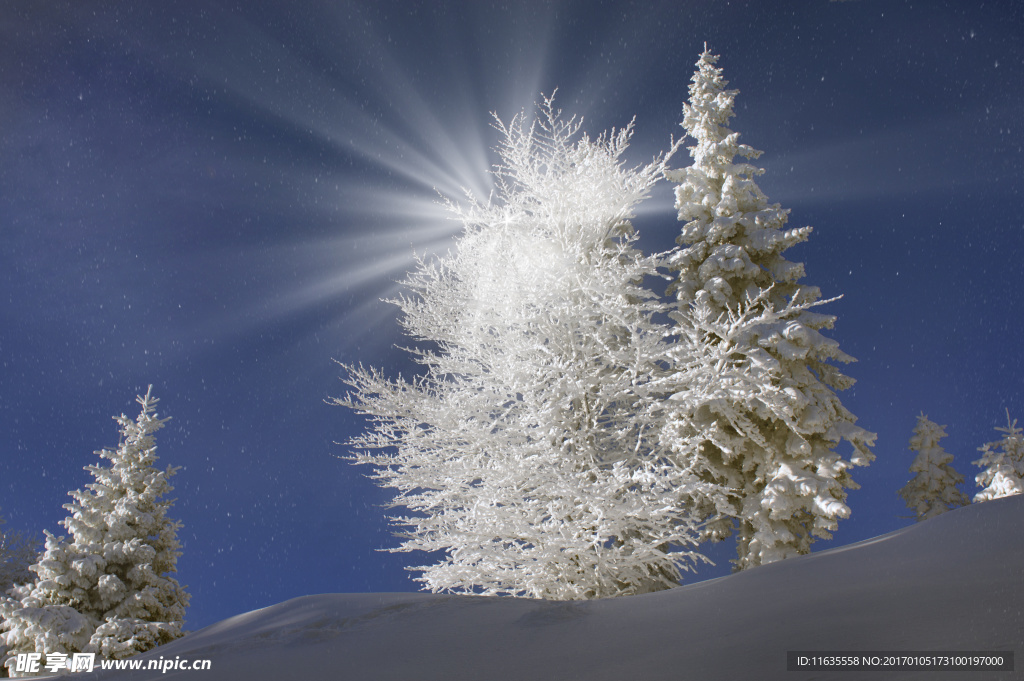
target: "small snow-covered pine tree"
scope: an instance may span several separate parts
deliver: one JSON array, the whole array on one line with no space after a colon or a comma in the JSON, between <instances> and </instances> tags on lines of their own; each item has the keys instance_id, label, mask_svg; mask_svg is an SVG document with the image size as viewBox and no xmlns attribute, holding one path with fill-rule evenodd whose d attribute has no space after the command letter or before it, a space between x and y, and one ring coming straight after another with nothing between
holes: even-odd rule
<instances>
[{"instance_id":1,"label":"small snow-covered pine tree","mask_svg":"<svg viewBox=\"0 0 1024 681\"><path fill-rule=\"evenodd\" d=\"M120 424L121 441L115 452L105 449L96 453L111 464L86 466L96 481L70 494L75 501L64 506L71 514L62 522L71 538L46 533L45 552L31 570L37 574L35 582L19 588L0 607L6 622L2 639L7 644L8 668L15 654L25 652L93 652L106 659L122 659L180 637L189 596L173 577L180 547L176 534L181 525L166 515L173 501L163 497L172 490L168 480L177 469L157 470L153 433L162 427L167 419L158 419L154 410L158 400L151 395L152 388L137 400L143 409L135 421L123 415L115 419Z\"/></svg>"},{"instance_id":2,"label":"small snow-covered pine tree","mask_svg":"<svg viewBox=\"0 0 1024 681\"><path fill-rule=\"evenodd\" d=\"M738 352L764 368L778 390L769 390L756 399L737 392L698 414L697 429L710 433L701 448L706 480L728 487L733 500L724 507L716 500L694 498L708 521L704 536L718 541L732 535L738 524L736 568L741 569L808 552L815 538L830 538L839 518L849 517L845 490L857 488L848 469L871 462L875 435L855 425L856 420L834 393L854 383L831 363L853 361L820 331L832 328L835 317L810 311L820 297L819 289L798 283L805 273L802 265L785 259L784 250L807 239L812 228L786 229L788 211L770 203L753 179L764 170L735 158L756 159L761 152L738 142L739 135L727 128L737 90L727 90L716 56L705 50L697 64L682 124L697 144L690 148L693 165L665 173L676 184L676 208L683 225L677 248L663 263L678 274L671 287L684 314L676 319L685 324L688 309L697 305L711 320L758 306L775 319L747 327ZM848 460L834 450L843 439L853 446Z\"/></svg>"},{"instance_id":3,"label":"small snow-covered pine tree","mask_svg":"<svg viewBox=\"0 0 1024 681\"><path fill-rule=\"evenodd\" d=\"M1011 420L1007 409L1007 428L997 427L996 431L1005 434L1000 440L988 443L979 448L983 456L973 463L985 469L976 476L976 484L984 489L972 499L976 503L1024 493L1024 430L1018 427L1016 419Z\"/></svg>"},{"instance_id":4,"label":"small snow-covered pine tree","mask_svg":"<svg viewBox=\"0 0 1024 681\"><path fill-rule=\"evenodd\" d=\"M944 450L939 441L946 436L945 427L936 424L922 414L917 417L917 424L908 447L917 454L909 470L916 474L899 492L909 508L914 511L917 521L925 520L969 503L969 499L958 487L965 479L952 466L953 456Z\"/></svg>"},{"instance_id":5,"label":"small snow-covered pine tree","mask_svg":"<svg viewBox=\"0 0 1024 681\"><path fill-rule=\"evenodd\" d=\"M346 366L353 393L333 401L370 416L371 430L351 440L356 462L373 465L379 485L399 490L394 502L412 513L392 519L406 530L399 551L442 551L440 563L415 568L427 590L580 599L639 593L677 586L681 572L701 557L690 549L698 532L684 499L696 489L695 475L658 445L664 388L655 381L669 348L662 339L667 331L653 320L665 307L640 283L655 273L655 262L636 251L631 213L663 171L664 158L639 168L624 168L620 157L628 145L630 129L594 140L580 135L578 120L563 121L547 100L540 123L531 127L519 115L503 132L496 201L452 209L464 225L455 253L422 265L406 282L414 295L397 299L406 334L434 349L413 350L425 373L412 380L388 379L379 371Z\"/></svg>"},{"instance_id":6,"label":"small snow-covered pine tree","mask_svg":"<svg viewBox=\"0 0 1024 681\"><path fill-rule=\"evenodd\" d=\"M33 575L28 568L37 561L40 546L38 541L32 540L22 533L11 530L4 530L3 526L6 522L4 518L0 517L0 595L6 593L12 586L32 581Z\"/></svg>"}]
</instances>

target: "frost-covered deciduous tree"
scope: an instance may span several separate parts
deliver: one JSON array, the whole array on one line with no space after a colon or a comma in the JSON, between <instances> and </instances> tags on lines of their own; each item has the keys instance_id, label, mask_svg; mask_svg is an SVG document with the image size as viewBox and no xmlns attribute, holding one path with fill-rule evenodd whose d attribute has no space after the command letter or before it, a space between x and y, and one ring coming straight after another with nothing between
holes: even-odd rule
<instances>
[{"instance_id":1,"label":"frost-covered deciduous tree","mask_svg":"<svg viewBox=\"0 0 1024 681\"><path fill-rule=\"evenodd\" d=\"M972 499L976 503L1024 493L1024 430L1018 427L1016 419L1011 420L1007 409L1007 428L997 427L996 431L1004 434L1000 440L988 443L979 448L983 456L973 463L985 469L976 476L976 484L984 489Z\"/></svg>"},{"instance_id":2,"label":"frost-covered deciduous tree","mask_svg":"<svg viewBox=\"0 0 1024 681\"><path fill-rule=\"evenodd\" d=\"M957 487L965 480L952 466L953 456L945 451L939 443L946 436L945 427L936 424L922 414L917 417L917 424L908 447L917 454L909 470L916 474L899 492L909 508L914 511L917 521L925 520L969 503L968 497Z\"/></svg>"},{"instance_id":3,"label":"frost-covered deciduous tree","mask_svg":"<svg viewBox=\"0 0 1024 681\"><path fill-rule=\"evenodd\" d=\"M28 567L36 562L40 546L39 542L31 539L22 533L11 530L4 530L3 526L6 521L0 516L0 595L6 593L13 585L27 583L34 578Z\"/></svg>"},{"instance_id":4,"label":"frost-covered deciduous tree","mask_svg":"<svg viewBox=\"0 0 1024 681\"><path fill-rule=\"evenodd\" d=\"M639 593L676 586L681 573L702 557L691 550L698 531L684 500L697 489L690 459L659 447L665 386L656 381L666 362L665 328L653 320L665 307L642 285L644 277L656 274L654 261L635 250L631 214L664 170L664 157L638 169L623 166L631 128L594 139L579 135L579 121L561 119L548 99L540 122L529 126L522 115L504 127L495 200L452 209L464 226L455 253L422 264L405 282L413 294L396 299L405 332L425 346L413 351L424 372L411 380L386 378L380 370L346 367L353 394L333 401L370 416L370 430L352 440L356 462L373 465L378 483L399 491L393 503L410 511L392 520L405 529L399 551L440 551L444 557L436 564L416 567L427 590L577 599Z\"/></svg>"},{"instance_id":5,"label":"frost-covered deciduous tree","mask_svg":"<svg viewBox=\"0 0 1024 681\"><path fill-rule=\"evenodd\" d=\"M46 533L45 552L31 570L37 574L34 582L18 588L0 606L0 614L6 620L1 638L7 647L8 663L17 652L52 653L94 652L106 659L122 659L180 637L189 596L172 576L181 549L176 534L181 525L166 515L173 501L164 497L172 490L168 480L177 469L157 470L154 434L168 419L158 419L154 410L158 400L151 395L151 390L137 400L143 409L135 421L123 415L115 418L120 426L121 442L115 451L105 449L96 453L110 464L86 466L96 481L70 494L75 500L64 506L71 514L62 522L71 538Z\"/></svg>"},{"instance_id":6,"label":"frost-covered deciduous tree","mask_svg":"<svg viewBox=\"0 0 1024 681\"><path fill-rule=\"evenodd\" d=\"M790 312L747 328L740 353L770 370L776 389L773 399L752 401L740 393L704 413L703 430L712 429L700 452L706 462L705 479L729 487L732 499L725 509L706 499L695 499L709 521L704 536L718 541L737 532L737 570L807 552L815 538L829 538L839 519L849 516L845 490L856 488L849 468L870 463L875 435L855 425L855 419L834 393L854 383L831 363L853 361L821 330L833 328L834 317L809 310L821 298L818 288L799 284L805 268L783 257L788 248L807 239L812 228L787 229L788 211L770 203L753 179L764 171L748 162L762 153L738 141L739 135L727 128L737 90L727 90L716 56L705 50L697 64L682 125L697 144L690 148L693 165L665 173L676 184L676 209L683 224L678 248L663 260L666 266L679 273L671 286L682 310L699 305L711 319L755 308ZM848 460L835 450L843 439L853 446Z\"/></svg>"}]
</instances>

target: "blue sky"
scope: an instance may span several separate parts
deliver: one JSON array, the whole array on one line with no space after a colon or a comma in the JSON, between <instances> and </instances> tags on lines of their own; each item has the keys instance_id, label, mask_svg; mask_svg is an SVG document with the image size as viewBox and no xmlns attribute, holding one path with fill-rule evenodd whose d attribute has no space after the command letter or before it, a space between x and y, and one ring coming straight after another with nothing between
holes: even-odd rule
<instances>
[{"instance_id":1,"label":"blue sky","mask_svg":"<svg viewBox=\"0 0 1024 681\"><path fill-rule=\"evenodd\" d=\"M790 225L816 227L809 241L786 254L807 266L806 282L842 299L827 306L839 318L832 336L859 361L847 370L859 383L842 397L861 425L878 433L877 460L853 476L861 485L832 545L844 545L909 524L897 491L910 476L908 442L919 411L947 427L946 448L972 483L978 450L1010 416L1022 419L1024 232L1019 206L1024 167L1024 10L1015 2L588 2L206 2L164 6L12 1L0 10L0 403L0 511L14 529L58 531L68 490L87 484L95 450L118 443L113 414L137 414L134 398L152 382L163 414L173 419L157 438L162 463L177 465L175 515L185 523L179 577L193 595L188 628L308 593L414 590L405 566L417 557L377 551L393 544L380 506L389 496L348 463L341 442L362 427L359 417L323 401L344 391L334 359L410 372L392 307L382 302L412 265L412 253L448 249L456 227L436 204L437 191L458 198L462 187L484 193L498 135L489 125L492 110L505 120L558 87L557 103L594 134L637 118L631 158L645 162L676 134L694 64L706 41L738 95L732 128L763 154L762 190L791 211ZM679 230L665 186L635 222L649 250L669 247ZM722 575L733 550L727 546L710 551L721 566L698 577Z\"/></svg>"}]
</instances>

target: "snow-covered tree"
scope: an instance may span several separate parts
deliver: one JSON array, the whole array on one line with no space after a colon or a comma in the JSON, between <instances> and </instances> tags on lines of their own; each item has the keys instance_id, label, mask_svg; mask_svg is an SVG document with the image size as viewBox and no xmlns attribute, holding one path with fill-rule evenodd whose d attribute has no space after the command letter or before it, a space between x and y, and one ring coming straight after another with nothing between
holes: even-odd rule
<instances>
[{"instance_id":1,"label":"snow-covered tree","mask_svg":"<svg viewBox=\"0 0 1024 681\"><path fill-rule=\"evenodd\" d=\"M0 595L4 594L14 585L29 582L34 578L28 567L36 562L39 550L39 542L31 539L22 533L11 530L4 530L5 519L0 516Z\"/></svg>"},{"instance_id":2,"label":"snow-covered tree","mask_svg":"<svg viewBox=\"0 0 1024 681\"><path fill-rule=\"evenodd\" d=\"M945 427L934 423L922 413L917 418L917 424L909 444L910 451L918 452L909 470L916 474L899 492L908 507L914 511L917 521L925 520L969 503L969 499L958 487L965 479L952 466L953 456L945 451L939 443L946 436Z\"/></svg>"},{"instance_id":3,"label":"snow-covered tree","mask_svg":"<svg viewBox=\"0 0 1024 681\"><path fill-rule=\"evenodd\" d=\"M1004 434L1000 440L988 443L979 448L983 456L973 463L985 469L976 476L976 484L984 489L972 499L976 503L1024 493L1024 430L1018 427L1016 419L1011 420L1007 409L1007 428L997 427L996 431Z\"/></svg>"},{"instance_id":4,"label":"snow-covered tree","mask_svg":"<svg viewBox=\"0 0 1024 681\"><path fill-rule=\"evenodd\" d=\"M346 381L355 391L335 402L370 416L370 430L351 440L354 462L373 465L378 484L398 490L393 503L412 512L392 519L405 529L399 551L443 551L439 563L416 567L427 590L512 595L556 599L580 599L638 593L677 586L681 572L702 558L691 549L698 531L684 500L698 491L691 457L677 456L658 444L665 386L656 380L666 361L665 328L653 320L665 307L642 285L644 277L656 274L654 261L635 250L631 214L664 170L665 157L635 169L622 164L631 128L594 139L579 135L579 121L561 119L548 99L540 122L529 125L521 114L508 126L496 125L504 135L495 200L452 209L464 226L455 253L421 265L405 282L413 295L397 298L405 333L425 346L413 352L424 371L412 380L386 378L381 371L348 366Z\"/></svg>"},{"instance_id":5,"label":"snow-covered tree","mask_svg":"<svg viewBox=\"0 0 1024 681\"><path fill-rule=\"evenodd\" d=\"M765 392L756 401L739 392L704 411L701 429L710 433L700 448L705 465L705 480L727 486L733 494L725 509L708 499L694 499L709 522L704 536L718 541L732 535L737 525L737 570L807 552L815 538L829 538L839 519L849 516L845 490L856 488L849 468L870 463L875 435L855 425L856 420L834 393L854 383L831 363L853 361L822 330L832 328L835 318L808 309L821 300L818 288L800 284L804 265L786 260L784 251L808 238L812 228L786 229L788 211L770 203L753 179L764 171L749 162L762 153L738 141L739 135L727 128L737 90L727 90L716 56L705 50L698 60L682 125L697 144L689 149L694 163L686 168L665 173L676 184L676 209L683 224L678 248L662 261L678 274L671 287L683 312L697 305L709 319L746 312L790 310L747 328L737 352L768 369L777 390ZM848 460L835 450L843 439L853 446Z\"/></svg>"},{"instance_id":6,"label":"snow-covered tree","mask_svg":"<svg viewBox=\"0 0 1024 681\"><path fill-rule=\"evenodd\" d=\"M173 501L163 497L172 490L168 480L177 469L157 470L154 434L168 419L158 419L154 410L158 400L151 395L152 388L137 400L143 409L135 421L123 415L115 418L120 425L121 441L115 452L105 449L96 453L110 464L86 466L96 481L70 494L75 501L64 506L71 514L62 522L71 538L46 533L45 550L38 563L29 568L37 574L34 582L15 590L0 606L5 630L0 637L7 646L8 668L13 655L24 652L54 653L93 652L107 659L122 659L180 637L188 595L173 577L180 547L176 534L181 525L166 515Z\"/></svg>"}]
</instances>

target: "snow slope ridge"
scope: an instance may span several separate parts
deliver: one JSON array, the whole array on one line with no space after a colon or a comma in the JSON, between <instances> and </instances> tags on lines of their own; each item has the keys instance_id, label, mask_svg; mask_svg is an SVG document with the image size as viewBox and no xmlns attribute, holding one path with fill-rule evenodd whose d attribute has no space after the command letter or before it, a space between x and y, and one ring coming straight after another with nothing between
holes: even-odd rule
<instances>
[{"instance_id":1,"label":"snow slope ridge","mask_svg":"<svg viewBox=\"0 0 1024 681\"><path fill-rule=\"evenodd\" d=\"M610 679L852 679L867 673L872 679L927 678L928 672L786 672L786 650L851 651L1012 651L1024 659L1024 497L1017 496L969 506L866 542L763 566L741 573L658 593L596 601L563 602L423 594L331 594L307 596L226 620L140 656L139 660L212 659L212 670L97 674L92 678L173 679L412 679L417 680ZM943 672L942 680L1020 678L1021 673Z\"/></svg>"}]
</instances>

